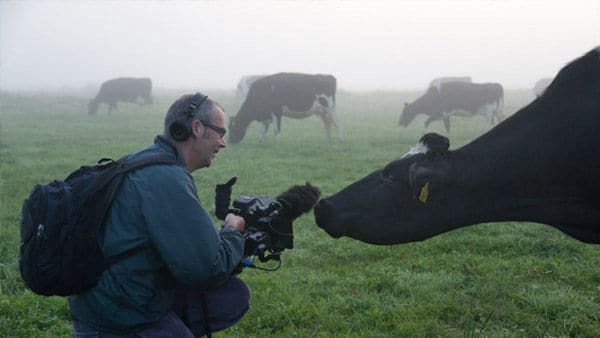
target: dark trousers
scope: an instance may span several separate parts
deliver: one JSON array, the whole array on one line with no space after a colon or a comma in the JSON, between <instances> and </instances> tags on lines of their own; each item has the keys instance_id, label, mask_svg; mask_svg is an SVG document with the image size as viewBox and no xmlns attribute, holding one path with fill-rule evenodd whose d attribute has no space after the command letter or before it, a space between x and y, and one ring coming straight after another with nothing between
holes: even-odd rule
<instances>
[{"instance_id":1,"label":"dark trousers","mask_svg":"<svg viewBox=\"0 0 600 338\"><path fill-rule=\"evenodd\" d=\"M249 309L251 294L249 286L239 278L234 277L218 287L210 290L202 291L181 288L177 288L175 304L168 314L152 326L139 332L125 335L117 335L100 332L79 321L73 321L74 337L115 338L132 338L175 337L200 337L212 332L220 331L233 325L240 320Z\"/></svg>"}]
</instances>

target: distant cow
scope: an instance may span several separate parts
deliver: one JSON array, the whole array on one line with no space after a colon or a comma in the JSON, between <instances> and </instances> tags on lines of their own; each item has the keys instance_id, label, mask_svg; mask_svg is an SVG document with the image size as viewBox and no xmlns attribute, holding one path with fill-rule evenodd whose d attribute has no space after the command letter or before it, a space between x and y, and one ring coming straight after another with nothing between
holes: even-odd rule
<instances>
[{"instance_id":1,"label":"distant cow","mask_svg":"<svg viewBox=\"0 0 600 338\"><path fill-rule=\"evenodd\" d=\"M127 102L145 104L152 104L152 83L150 78L123 78L118 78L105 81L101 86L99 91L95 98L90 101L88 105L89 114L93 115L97 112L99 104L104 103L108 104L108 113L110 114L113 109L117 111L117 102Z\"/></svg>"},{"instance_id":2,"label":"distant cow","mask_svg":"<svg viewBox=\"0 0 600 338\"><path fill-rule=\"evenodd\" d=\"M252 83L261 78L267 76L265 75L247 75L241 77L238 83L236 93L236 97L238 101L240 103L244 101L247 95L249 89L252 84Z\"/></svg>"},{"instance_id":3,"label":"distant cow","mask_svg":"<svg viewBox=\"0 0 600 338\"><path fill-rule=\"evenodd\" d=\"M600 47L564 66L544 94L483 135L456 150L449 150L448 138L431 133L421 138L420 146L405 156L353 183L334 195L324 199L315 207L316 223L334 237L347 236L364 242L387 245L420 241L451 230L474 224L493 222L535 222L549 225L582 242L600 244L600 136Z\"/></svg>"},{"instance_id":4,"label":"distant cow","mask_svg":"<svg viewBox=\"0 0 600 338\"><path fill-rule=\"evenodd\" d=\"M552 78L542 78L536 82L534 86L533 91L536 96L537 97L541 96L552 81Z\"/></svg>"},{"instance_id":5,"label":"distant cow","mask_svg":"<svg viewBox=\"0 0 600 338\"><path fill-rule=\"evenodd\" d=\"M442 84L448 82L472 82L471 77L469 76L454 76L450 77L442 77L436 78L431 81L429 85L429 87L436 87L439 91L440 89Z\"/></svg>"},{"instance_id":6,"label":"distant cow","mask_svg":"<svg viewBox=\"0 0 600 338\"><path fill-rule=\"evenodd\" d=\"M341 128L337 119L335 108L336 78L331 75L312 75L296 73L278 73L255 80L251 85L246 98L235 117L231 117L229 127L230 143L237 143L242 140L250 123L257 120L263 124L259 142L263 142L270 123L274 121L274 132L277 140L281 129L281 120L282 116L300 119L313 115L318 115L324 123L328 141L332 140L330 134L332 125L336 127L340 140L342 137Z\"/></svg>"},{"instance_id":7,"label":"distant cow","mask_svg":"<svg viewBox=\"0 0 600 338\"><path fill-rule=\"evenodd\" d=\"M447 133L450 129L450 116L471 116L478 114L485 116L490 126L492 126L503 119L502 109L503 105L503 87L497 83L484 83L480 84L464 82L446 82L441 84L439 88L434 86L428 88L426 93L410 104L406 103L398 124L405 127L419 114L424 114L429 116L424 125L425 129L433 121L442 119Z\"/></svg>"}]
</instances>

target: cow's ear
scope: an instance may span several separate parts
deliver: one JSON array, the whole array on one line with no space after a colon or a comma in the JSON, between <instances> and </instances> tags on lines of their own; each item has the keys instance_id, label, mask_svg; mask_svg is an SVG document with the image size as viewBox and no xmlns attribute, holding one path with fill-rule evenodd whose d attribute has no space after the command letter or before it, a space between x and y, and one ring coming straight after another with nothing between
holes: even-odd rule
<instances>
[{"instance_id":1,"label":"cow's ear","mask_svg":"<svg viewBox=\"0 0 600 338\"><path fill-rule=\"evenodd\" d=\"M429 152L436 154L443 154L447 153L450 145L449 140L447 137L440 135L436 133L427 133L421 137L419 142L424 144L428 148Z\"/></svg>"},{"instance_id":2,"label":"cow's ear","mask_svg":"<svg viewBox=\"0 0 600 338\"><path fill-rule=\"evenodd\" d=\"M409 184L414 198L423 203L426 203L437 194L441 193L449 183L448 166L438 162L437 165L430 165L433 163L422 163L414 162L409 169Z\"/></svg>"}]
</instances>

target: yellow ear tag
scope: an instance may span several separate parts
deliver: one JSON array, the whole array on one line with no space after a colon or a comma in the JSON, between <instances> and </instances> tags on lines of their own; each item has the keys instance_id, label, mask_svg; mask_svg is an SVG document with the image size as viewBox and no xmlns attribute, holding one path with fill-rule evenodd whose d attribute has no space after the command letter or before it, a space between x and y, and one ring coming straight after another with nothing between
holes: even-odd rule
<instances>
[{"instance_id":1,"label":"yellow ear tag","mask_svg":"<svg viewBox=\"0 0 600 338\"><path fill-rule=\"evenodd\" d=\"M426 203L428 198L429 192L429 182L426 182L424 186L422 188L420 192L419 198L418 198L422 203Z\"/></svg>"}]
</instances>

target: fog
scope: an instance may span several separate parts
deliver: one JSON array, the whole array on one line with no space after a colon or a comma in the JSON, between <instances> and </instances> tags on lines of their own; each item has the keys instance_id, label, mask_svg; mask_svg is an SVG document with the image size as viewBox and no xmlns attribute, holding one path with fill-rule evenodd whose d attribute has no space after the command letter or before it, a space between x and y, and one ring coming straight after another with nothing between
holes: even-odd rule
<instances>
[{"instance_id":1,"label":"fog","mask_svg":"<svg viewBox=\"0 0 600 338\"><path fill-rule=\"evenodd\" d=\"M209 88L234 88L242 74L268 74L283 71L334 74L338 80L338 87L350 90L421 89L437 76L471 76L474 82L494 81L513 88L531 88L538 78L554 76L564 64L600 44L600 1L364 1L210 1L206 2L120 1L87 2L83 1L0 1L0 90L97 88L100 82L118 76L151 77L155 87L196 89Z\"/></svg>"}]
</instances>

